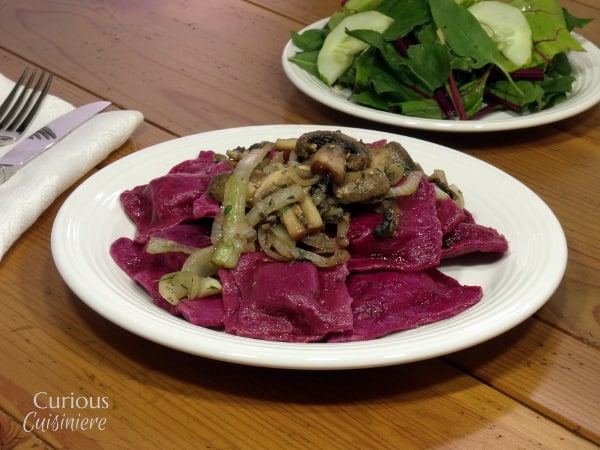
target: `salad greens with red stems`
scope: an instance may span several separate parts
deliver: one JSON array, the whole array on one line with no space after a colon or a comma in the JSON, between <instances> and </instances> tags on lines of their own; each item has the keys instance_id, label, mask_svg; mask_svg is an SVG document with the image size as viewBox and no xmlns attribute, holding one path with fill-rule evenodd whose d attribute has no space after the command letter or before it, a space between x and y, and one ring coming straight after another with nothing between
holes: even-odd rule
<instances>
[{"instance_id":1,"label":"salad greens with red stems","mask_svg":"<svg viewBox=\"0 0 600 450\"><path fill-rule=\"evenodd\" d=\"M557 0L513 0L506 2L490 0L350 0L342 3L341 9L333 13L325 26L292 33L292 43L301 50L288 59L332 87L349 89L351 101L368 107L421 118L470 120L480 118L493 111L512 109L518 113L529 113L549 108L565 100L572 89L574 78L568 56L569 51L584 51L583 47L571 33L572 29L584 27L591 19L577 18L561 7Z\"/></svg>"}]
</instances>

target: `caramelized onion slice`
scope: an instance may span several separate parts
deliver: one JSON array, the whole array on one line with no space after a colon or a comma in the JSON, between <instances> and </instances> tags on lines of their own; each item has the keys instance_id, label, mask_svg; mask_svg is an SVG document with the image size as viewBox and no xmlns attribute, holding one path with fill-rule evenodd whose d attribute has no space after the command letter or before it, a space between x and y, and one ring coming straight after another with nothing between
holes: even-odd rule
<instances>
[{"instance_id":1,"label":"caramelized onion slice","mask_svg":"<svg viewBox=\"0 0 600 450\"><path fill-rule=\"evenodd\" d=\"M281 209L289 205L303 200L306 195L306 193L300 185L295 184L276 191L257 202L246 215L246 222L250 227L254 227L272 213Z\"/></svg>"},{"instance_id":2,"label":"caramelized onion slice","mask_svg":"<svg viewBox=\"0 0 600 450\"><path fill-rule=\"evenodd\" d=\"M159 292L161 296L171 304L176 305L180 303L181 299L186 298L190 300L203 297L206 297L220 293L222 289L221 283L217 279L210 277L203 277L193 272L185 271L182 270L164 275L159 281Z\"/></svg>"},{"instance_id":3,"label":"caramelized onion slice","mask_svg":"<svg viewBox=\"0 0 600 450\"><path fill-rule=\"evenodd\" d=\"M393 197L406 196L413 194L416 190L424 174L419 171L411 171L406 177L404 181L401 184L391 187L388 192L388 195Z\"/></svg>"}]
</instances>

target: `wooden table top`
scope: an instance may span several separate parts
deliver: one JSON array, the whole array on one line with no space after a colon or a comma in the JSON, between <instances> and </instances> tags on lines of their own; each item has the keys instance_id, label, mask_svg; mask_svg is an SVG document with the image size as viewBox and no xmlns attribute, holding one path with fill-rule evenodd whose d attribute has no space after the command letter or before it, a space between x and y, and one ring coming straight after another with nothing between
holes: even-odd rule
<instances>
[{"instance_id":1,"label":"wooden table top","mask_svg":"<svg viewBox=\"0 0 600 450\"><path fill-rule=\"evenodd\" d=\"M306 97L285 78L280 62L281 52L291 32L328 15L338 6L338 0L202 0L115 0L93 1L6 0L0 3L0 72L14 79L25 65L34 65L57 74L52 93L74 104L108 98L117 108L143 111L146 120L126 144L88 174L135 151L180 136L224 128L264 124L328 124L378 129L421 138L463 151L508 172L536 192L554 210L566 233L569 251L566 273L556 292L534 316L499 337L460 352L425 361L380 368L340 371L297 371L243 366L201 358L160 346L123 330L84 305L66 285L53 263L50 247L50 231L57 212L71 190L61 195L0 261L0 448L135 449L248 448L597 448L600 444L600 198L598 194L600 167L600 105L560 122L525 130L482 134L444 134L396 128L362 120L328 108ZM103 430L30 429L22 425L32 411L44 417L79 414L105 420ZM72 398L82 396L106 399L106 408L35 410L34 397L38 395ZM572 14L597 19L578 33L600 46L600 9L597 0L562 0Z\"/></svg>"}]
</instances>

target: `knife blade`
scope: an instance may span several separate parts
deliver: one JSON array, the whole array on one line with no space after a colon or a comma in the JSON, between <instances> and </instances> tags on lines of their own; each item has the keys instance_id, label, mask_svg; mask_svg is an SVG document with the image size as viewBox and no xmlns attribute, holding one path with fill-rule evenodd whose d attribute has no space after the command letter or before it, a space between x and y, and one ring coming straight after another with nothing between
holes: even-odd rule
<instances>
[{"instance_id":1,"label":"knife blade","mask_svg":"<svg viewBox=\"0 0 600 450\"><path fill-rule=\"evenodd\" d=\"M13 147L10 151L0 158L0 185L7 180L30 161L60 141L66 136L95 115L108 107L112 103L108 101L98 101L81 106L66 114L58 118L41 128Z\"/></svg>"}]
</instances>

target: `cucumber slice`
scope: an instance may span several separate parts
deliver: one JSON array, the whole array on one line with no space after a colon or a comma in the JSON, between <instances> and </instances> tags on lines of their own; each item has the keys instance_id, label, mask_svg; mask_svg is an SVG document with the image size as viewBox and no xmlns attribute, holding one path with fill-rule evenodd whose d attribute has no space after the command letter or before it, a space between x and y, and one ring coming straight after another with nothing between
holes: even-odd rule
<instances>
[{"instance_id":1,"label":"cucumber slice","mask_svg":"<svg viewBox=\"0 0 600 450\"><path fill-rule=\"evenodd\" d=\"M475 16L491 39L496 42L501 53L510 61L518 67L526 66L531 60L532 56L532 34L531 29L525 17L519 9L508 4L493 0L477 3L468 8L469 12Z\"/></svg>"},{"instance_id":2,"label":"cucumber slice","mask_svg":"<svg viewBox=\"0 0 600 450\"><path fill-rule=\"evenodd\" d=\"M343 6L345 9L359 11L373 10L374 9L381 4L383 0L348 0Z\"/></svg>"},{"instance_id":3,"label":"cucumber slice","mask_svg":"<svg viewBox=\"0 0 600 450\"><path fill-rule=\"evenodd\" d=\"M368 44L346 34L346 30L370 30L380 32L385 31L393 21L393 19L383 14L376 11L366 11L349 16L341 21L327 36L318 55L317 62L317 67L320 77L329 85L333 85L342 74L351 66L354 56L358 53L368 48Z\"/></svg>"}]
</instances>

